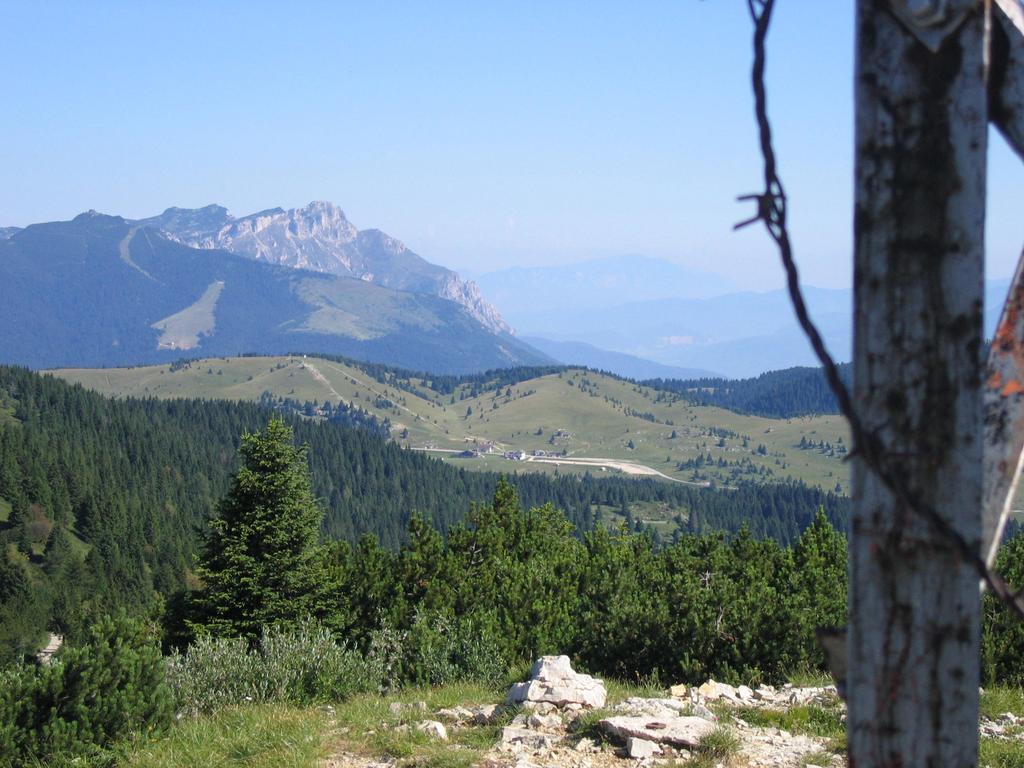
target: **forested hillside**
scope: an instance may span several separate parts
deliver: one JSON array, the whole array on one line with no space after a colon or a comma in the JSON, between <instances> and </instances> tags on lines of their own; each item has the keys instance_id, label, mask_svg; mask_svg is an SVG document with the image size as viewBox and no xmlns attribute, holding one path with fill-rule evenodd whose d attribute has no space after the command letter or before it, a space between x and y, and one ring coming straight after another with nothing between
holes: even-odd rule
<instances>
[{"instance_id":1,"label":"forested hillside","mask_svg":"<svg viewBox=\"0 0 1024 768\"><path fill-rule=\"evenodd\" d=\"M390 427L390 436L401 445L441 456L457 467L485 471L505 471L645 476L670 478L681 483L735 487L746 480L768 485L793 479L834 492L848 491L848 467L843 462L849 438L846 422L835 415L780 419L746 415L720 408L689 403L687 396L581 368L515 368L468 376L440 376L312 355L272 357L211 358L180 361L172 365L109 369L63 369L53 373L106 395L171 398L210 398L258 401L269 397L310 403L309 416L325 403L359 407ZM507 461L519 451L523 460Z\"/></svg>"},{"instance_id":2,"label":"forested hillside","mask_svg":"<svg viewBox=\"0 0 1024 768\"><path fill-rule=\"evenodd\" d=\"M435 295L437 284L423 286L424 292L397 290L365 280L268 264L222 250L191 248L160 231L117 217L89 212L68 221L32 225L0 241L0 280L6 289L0 309L0 360L36 367L64 365L122 365L173 361L186 350L210 354L283 353L298 347L443 372L470 372L503 365L542 364L551 360L505 331L496 333L477 318L487 305L471 308ZM453 291L471 290L451 273L441 269ZM467 302L482 301L478 295L464 297Z\"/></svg>"},{"instance_id":3,"label":"forested hillside","mask_svg":"<svg viewBox=\"0 0 1024 768\"><path fill-rule=\"evenodd\" d=\"M235 467L240 435L264 427L270 412L256 404L218 401L136 399L112 400L54 378L18 368L0 367L0 526L7 548L0 562L0 624L7 644L34 641L45 624L73 634L88 615L122 606L139 611L157 594L170 595L186 582L198 536ZM314 491L326 508L323 531L327 537L353 541L368 532L392 549L405 539L409 518L416 512L443 532L465 517L473 503L490 499L498 480L497 474L465 471L387 441L370 429L352 427L353 413L339 408L331 422L289 417L299 442L309 444ZM525 505L554 503L581 532L592 528L603 511L620 511L628 518L631 503L648 502L667 505L687 530L736 530L745 523L754 535L791 542L807 525L822 504L835 524L845 527L848 500L794 483L715 491L650 480L567 476L523 475L513 478Z\"/></svg>"},{"instance_id":4,"label":"forested hillside","mask_svg":"<svg viewBox=\"0 0 1024 768\"><path fill-rule=\"evenodd\" d=\"M690 402L700 405L713 405L741 413L774 418L790 418L809 415L838 413L837 403L825 379L822 369L813 367L795 367L782 370L770 371L753 378L743 379L710 378L692 379L652 379L644 381L644 385L681 394ZM841 377L849 384L852 376L852 364L845 363L838 365Z\"/></svg>"}]
</instances>

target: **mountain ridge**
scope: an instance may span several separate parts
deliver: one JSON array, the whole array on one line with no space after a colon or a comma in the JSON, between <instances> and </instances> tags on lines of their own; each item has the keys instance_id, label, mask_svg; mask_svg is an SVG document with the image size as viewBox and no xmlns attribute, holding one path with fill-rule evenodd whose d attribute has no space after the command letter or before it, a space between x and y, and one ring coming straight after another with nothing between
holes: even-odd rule
<instances>
[{"instance_id":1,"label":"mountain ridge","mask_svg":"<svg viewBox=\"0 0 1024 768\"><path fill-rule=\"evenodd\" d=\"M537 349L566 365L581 365L596 371L607 371L619 376L635 380L662 379L687 380L709 378L720 378L718 373L704 369L679 367L661 364L651 360L624 353L607 350L585 342L569 341L557 341L535 336L522 336L521 339Z\"/></svg>"},{"instance_id":2,"label":"mountain ridge","mask_svg":"<svg viewBox=\"0 0 1024 768\"><path fill-rule=\"evenodd\" d=\"M305 351L337 354L442 373L466 372L504 366L547 363L549 358L510 335L492 333L459 304L433 295L392 289L359 279L265 263L222 250L192 248L154 229L123 218L87 211L70 221L34 224L0 241L0 284L5 285L5 301L0 304L0 325L9 331L0 338L0 360L40 368L74 365L130 365L170 361L193 349L204 355Z\"/></svg>"},{"instance_id":3,"label":"mountain ridge","mask_svg":"<svg viewBox=\"0 0 1024 768\"><path fill-rule=\"evenodd\" d=\"M165 232L173 239L198 249L221 249L257 260L285 266L355 278L390 288L438 296L462 305L480 322L494 333L512 334L513 330L497 310L481 295L479 287L471 281L464 280L454 271L428 262L397 239L377 229L360 230L349 221L341 208L327 201L314 201L301 208L284 209L277 207L235 218L224 206L213 204L194 209L172 207L155 216L135 221L135 225L155 227Z\"/></svg>"}]
</instances>

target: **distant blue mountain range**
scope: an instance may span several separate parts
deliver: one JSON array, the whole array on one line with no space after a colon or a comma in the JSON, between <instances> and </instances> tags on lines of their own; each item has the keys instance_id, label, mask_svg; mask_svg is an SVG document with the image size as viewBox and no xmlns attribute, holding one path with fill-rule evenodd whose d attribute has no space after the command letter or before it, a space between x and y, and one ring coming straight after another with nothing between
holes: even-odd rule
<instances>
[{"instance_id":1,"label":"distant blue mountain range","mask_svg":"<svg viewBox=\"0 0 1024 768\"><path fill-rule=\"evenodd\" d=\"M796 323L787 291L716 293L722 284L704 275L659 260L628 258L522 271L508 270L478 278L484 293L525 338L555 358L600 359L597 354L617 353L654 364L676 368L713 371L730 378L754 377L766 371L797 366L816 366L818 362ZM803 289L811 312L836 360L849 361L852 355L852 291L848 289L824 289L808 286ZM985 332L992 334L1010 281L1003 279L986 284ZM538 286L530 304L515 296L509 285L497 293L491 289L502 280L511 280L513 285L522 285L526 273L530 285ZM650 298L648 294L664 290L680 290L672 297ZM590 277L566 283L566 272ZM695 378L676 374L651 374L655 378ZM678 286L687 280L688 297ZM626 376L625 369L612 369L610 357L608 368ZM594 274L603 276L596 288Z\"/></svg>"}]
</instances>

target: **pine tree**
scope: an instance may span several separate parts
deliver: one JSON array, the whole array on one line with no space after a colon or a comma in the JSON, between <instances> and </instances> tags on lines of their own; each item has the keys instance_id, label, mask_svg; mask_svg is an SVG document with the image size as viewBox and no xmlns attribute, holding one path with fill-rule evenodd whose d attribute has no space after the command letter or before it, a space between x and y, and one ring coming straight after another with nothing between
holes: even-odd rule
<instances>
[{"instance_id":1,"label":"pine tree","mask_svg":"<svg viewBox=\"0 0 1024 768\"><path fill-rule=\"evenodd\" d=\"M243 435L240 453L243 464L234 477L229 491L219 504L196 571L204 586L194 597L195 615L189 626L195 632L223 636L257 637L265 626L293 627L308 615L323 618L327 612L327 596L331 579L324 548L317 545L322 511L313 496L305 447L294 447L292 429L282 419L274 417L263 432Z\"/></svg>"},{"instance_id":2,"label":"pine tree","mask_svg":"<svg viewBox=\"0 0 1024 768\"><path fill-rule=\"evenodd\" d=\"M53 575L59 572L72 555L72 548L68 534L62 526L56 526L52 530L45 546L43 557L43 569L49 575Z\"/></svg>"}]
</instances>

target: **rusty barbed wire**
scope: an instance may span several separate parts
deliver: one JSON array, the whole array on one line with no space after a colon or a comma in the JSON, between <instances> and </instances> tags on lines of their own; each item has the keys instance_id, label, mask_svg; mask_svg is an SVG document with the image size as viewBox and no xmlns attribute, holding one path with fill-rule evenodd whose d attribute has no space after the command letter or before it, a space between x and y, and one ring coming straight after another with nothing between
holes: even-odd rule
<instances>
[{"instance_id":1,"label":"rusty barbed wire","mask_svg":"<svg viewBox=\"0 0 1024 768\"><path fill-rule=\"evenodd\" d=\"M764 192L739 196L737 201L756 201L758 213L734 226L737 230L761 221L777 248L786 275L788 292L801 330L807 337L823 369L830 388L836 397L840 412L849 423L853 445L849 458L859 457L867 467L903 505L928 523L965 563L969 564L997 599L1024 621L1024 590L1018 593L984 560L979 551L958 532L942 514L914 494L885 460L885 451L877 436L865 429L837 366L808 310L799 281L799 274L788 229L785 191L778 172L771 125L768 115L765 75L767 40L775 0L746 0L755 27L753 40L754 56L751 74L764 177Z\"/></svg>"}]
</instances>

